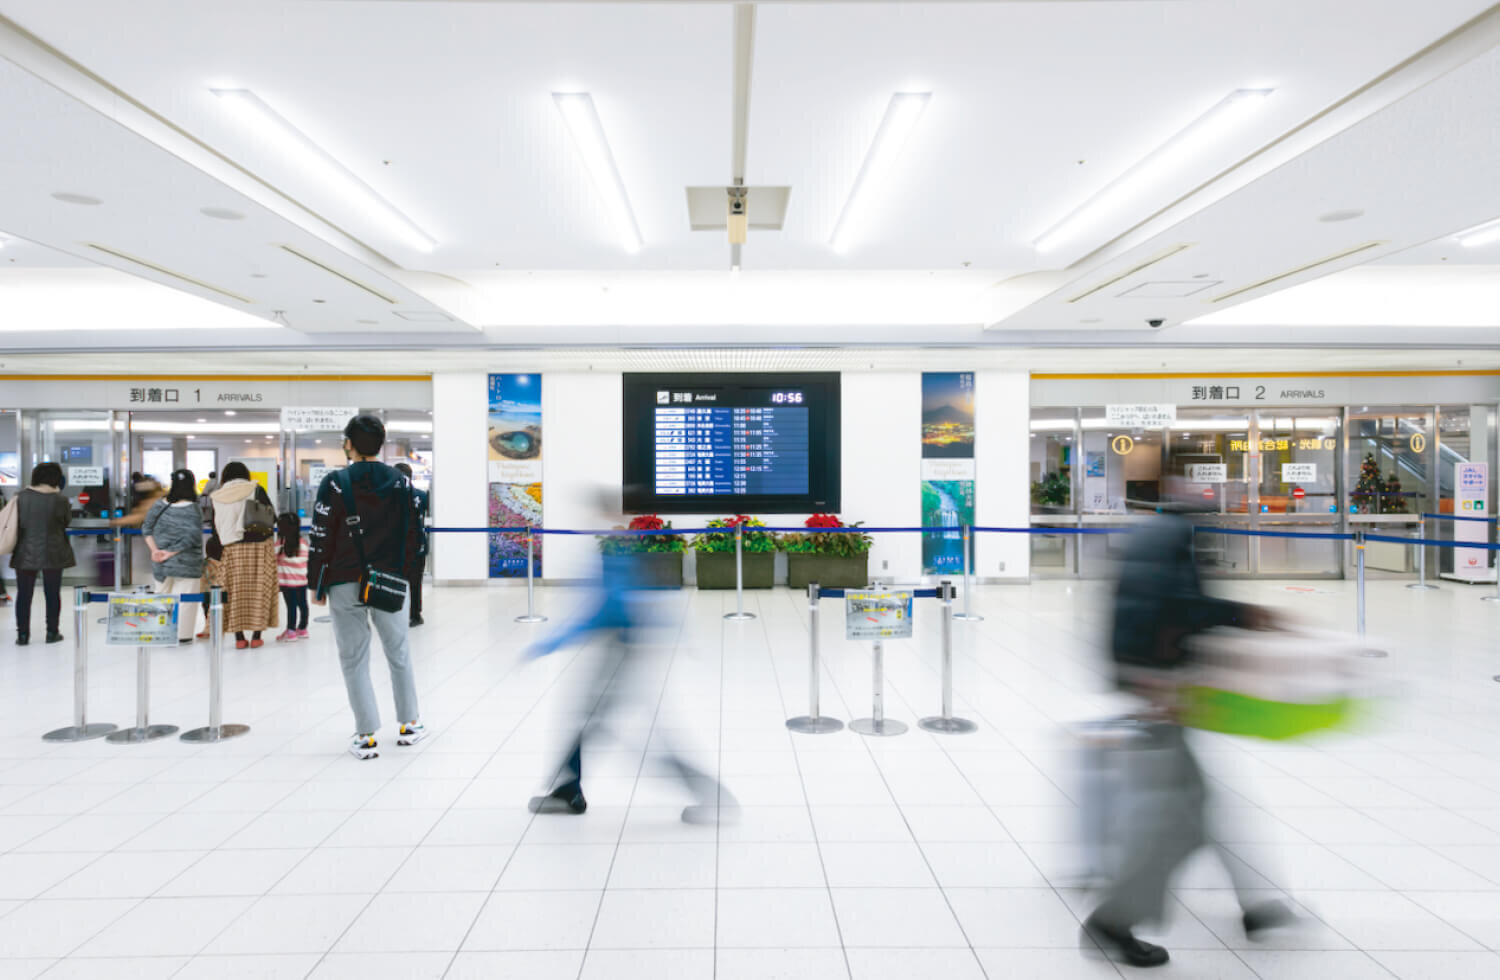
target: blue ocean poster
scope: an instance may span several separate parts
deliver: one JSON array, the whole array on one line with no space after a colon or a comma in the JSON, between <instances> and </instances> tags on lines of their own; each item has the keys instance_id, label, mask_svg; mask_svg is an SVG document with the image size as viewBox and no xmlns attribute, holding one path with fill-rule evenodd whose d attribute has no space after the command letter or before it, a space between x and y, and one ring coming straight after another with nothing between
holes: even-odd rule
<instances>
[{"instance_id":1,"label":"blue ocean poster","mask_svg":"<svg viewBox=\"0 0 1500 980\"><path fill-rule=\"evenodd\" d=\"M543 518L541 468L543 442L540 374L493 374L489 376L487 447L489 479L488 505L489 527L541 527ZM525 534L509 533L489 535L489 577L525 577L527 548ZM534 542L534 574L540 575L542 550L539 536Z\"/></svg>"}]
</instances>

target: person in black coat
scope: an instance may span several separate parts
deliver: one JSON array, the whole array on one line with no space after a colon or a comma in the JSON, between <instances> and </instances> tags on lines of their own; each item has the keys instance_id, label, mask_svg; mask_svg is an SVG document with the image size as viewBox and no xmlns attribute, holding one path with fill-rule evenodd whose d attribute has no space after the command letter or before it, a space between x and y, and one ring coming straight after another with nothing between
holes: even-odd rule
<instances>
[{"instance_id":1,"label":"person in black coat","mask_svg":"<svg viewBox=\"0 0 1500 980\"><path fill-rule=\"evenodd\" d=\"M64 639L60 629L62 571L77 564L66 534L71 510L69 501L61 492L66 481L61 468L56 462L43 462L34 467L30 486L19 493L17 500L18 536L9 564L16 571L17 589L15 612L18 645L29 644L32 600L38 576L42 579L45 599L46 643L56 643Z\"/></svg>"}]
</instances>

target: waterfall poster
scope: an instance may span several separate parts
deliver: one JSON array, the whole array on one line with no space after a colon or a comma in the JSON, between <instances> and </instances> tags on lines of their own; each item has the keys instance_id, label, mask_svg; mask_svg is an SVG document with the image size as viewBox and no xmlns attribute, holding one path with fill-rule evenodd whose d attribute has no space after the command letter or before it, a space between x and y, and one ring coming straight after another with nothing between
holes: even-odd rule
<instances>
[{"instance_id":1,"label":"waterfall poster","mask_svg":"<svg viewBox=\"0 0 1500 980\"><path fill-rule=\"evenodd\" d=\"M975 448L974 374L970 372L931 372L922 374L921 490L923 527L942 529L922 533L923 567L925 574L958 575L963 571L963 528L975 524Z\"/></svg>"},{"instance_id":2,"label":"waterfall poster","mask_svg":"<svg viewBox=\"0 0 1500 980\"><path fill-rule=\"evenodd\" d=\"M489 376L487 443L488 475L488 527L542 527L542 423L540 374L493 374ZM493 579L526 576L526 535L516 533L489 535L489 574ZM541 574L541 539L536 537L534 574Z\"/></svg>"}]
</instances>

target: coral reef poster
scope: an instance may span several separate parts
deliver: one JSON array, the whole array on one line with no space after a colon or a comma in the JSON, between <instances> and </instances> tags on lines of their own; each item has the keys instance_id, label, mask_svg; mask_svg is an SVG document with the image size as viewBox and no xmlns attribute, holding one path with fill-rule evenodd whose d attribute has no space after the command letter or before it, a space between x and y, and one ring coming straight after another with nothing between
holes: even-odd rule
<instances>
[{"instance_id":1,"label":"coral reef poster","mask_svg":"<svg viewBox=\"0 0 1500 980\"><path fill-rule=\"evenodd\" d=\"M542 527L542 423L540 374L493 374L489 376L487 447L489 492L488 497L488 527ZM489 573L491 578L524 577L526 573L526 535L507 533L489 535ZM541 575L542 538L535 538L535 575Z\"/></svg>"}]
</instances>

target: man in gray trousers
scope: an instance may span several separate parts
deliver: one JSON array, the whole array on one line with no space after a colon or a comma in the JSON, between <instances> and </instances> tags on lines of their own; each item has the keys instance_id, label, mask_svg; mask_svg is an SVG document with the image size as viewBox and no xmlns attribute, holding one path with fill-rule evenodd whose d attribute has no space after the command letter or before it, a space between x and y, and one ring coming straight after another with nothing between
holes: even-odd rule
<instances>
[{"instance_id":1,"label":"man in gray trousers","mask_svg":"<svg viewBox=\"0 0 1500 980\"><path fill-rule=\"evenodd\" d=\"M399 725L397 745L413 745L427 735L420 720L408 639L408 612L404 606L391 611L364 604L359 585L369 570L385 573L383 581L402 580L409 557L420 552L424 534L410 483L405 476L377 459L386 437L383 423L372 415L358 415L345 426L343 448L350 465L325 476L316 495L308 561L308 579L315 605L329 604L341 665L356 728L348 750L360 760L378 757L375 735L381 722L368 668L371 623L380 637L390 673Z\"/></svg>"}]
</instances>

